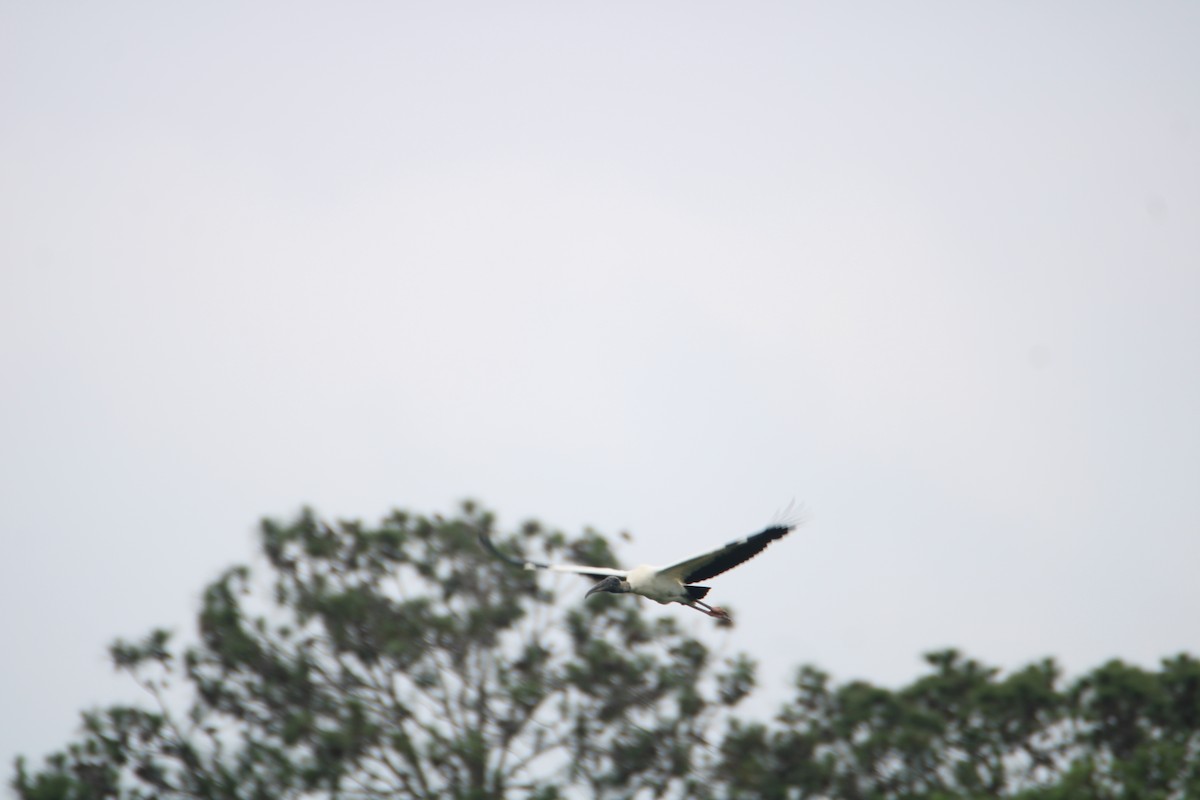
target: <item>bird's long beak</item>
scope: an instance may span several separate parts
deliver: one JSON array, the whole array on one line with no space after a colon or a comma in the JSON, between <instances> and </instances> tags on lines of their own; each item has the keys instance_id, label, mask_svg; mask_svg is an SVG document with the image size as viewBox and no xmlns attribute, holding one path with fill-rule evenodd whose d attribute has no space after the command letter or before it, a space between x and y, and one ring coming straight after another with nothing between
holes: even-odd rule
<instances>
[{"instance_id":1,"label":"bird's long beak","mask_svg":"<svg viewBox=\"0 0 1200 800\"><path fill-rule=\"evenodd\" d=\"M585 599L593 594L603 592L607 592L611 591L610 587L612 583L611 578L607 578L594 585L585 595Z\"/></svg>"}]
</instances>

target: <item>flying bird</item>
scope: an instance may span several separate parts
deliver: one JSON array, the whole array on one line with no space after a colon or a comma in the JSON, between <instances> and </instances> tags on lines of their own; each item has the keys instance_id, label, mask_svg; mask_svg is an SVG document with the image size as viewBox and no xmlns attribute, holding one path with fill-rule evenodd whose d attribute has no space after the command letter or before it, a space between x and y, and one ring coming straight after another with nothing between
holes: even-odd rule
<instances>
[{"instance_id":1,"label":"flying bird","mask_svg":"<svg viewBox=\"0 0 1200 800\"><path fill-rule=\"evenodd\" d=\"M641 565L629 570L570 564L547 564L530 560L517 559L500 552L485 532L478 533L482 544L496 556L514 566L529 570L541 569L555 572L579 574L599 581L584 596L600 593L634 593L663 604L677 603L694 608L717 619L729 619L729 614L724 609L706 604L703 600L710 591L710 587L693 585L726 572L759 554L772 542L783 537L796 527L796 522L770 526L760 532L731 542L719 548L665 567Z\"/></svg>"}]
</instances>

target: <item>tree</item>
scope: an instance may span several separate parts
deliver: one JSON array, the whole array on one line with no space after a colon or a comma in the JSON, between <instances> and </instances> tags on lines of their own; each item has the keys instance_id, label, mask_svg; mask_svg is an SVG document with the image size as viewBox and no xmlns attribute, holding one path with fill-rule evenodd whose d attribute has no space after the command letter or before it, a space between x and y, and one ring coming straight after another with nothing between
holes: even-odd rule
<instances>
[{"instance_id":1,"label":"tree","mask_svg":"<svg viewBox=\"0 0 1200 800\"><path fill-rule=\"evenodd\" d=\"M797 672L794 697L781 711L773 725L730 720L714 775L729 796L748 799L841 798L848 800L939 800L1000 797L1018 800L1116 800L1120 798L1200 798L1200 661L1185 655L1165 660L1161 672L1149 672L1114 660L1064 686L1057 665L1049 658L1005 675L951 649L927 655L930 672L896 691L856 680L834 688L827 673L805 666Z\"/></svg>"},{"instance_id":2,"label":"tree","mask_svg":"<svg viewBox=\"0 0 1200 800\"><path fill-rule=\"evenodd\" d=\"M373 530L353 521L329 526L307 510L289 525L265 520L260 530L267 571L261 576L244 566L230 569L205 590L198 622L199 644L180 650L166 630L111 646L112 662L143 685L154 702L152 708L120 706L84 714L83 737L32 774L20 760L13 786L25 800L182 797L214 798L365 797L452 798L555 798L582 792L598 798L710 796L702 777L711 751L705 740L717 717L744 697L753 684L753 663L740 655L718 675L708 646L682 632L670 616L649 619L627 598L595 598L586 605L557 603L549 581L498 563L479 548L477 532L493 528L492 516L467 502L454 520L394 513ZM570 539L530 522L500 546L611 565L610 546L596 533Z\"/></svg>"},{"instance_id":3,"label":"tree","mask_svg":"<svg viewBox=\"0 0 1200 800\"><path fill-rule=\"evenodd\" d=\"M742 800L943 800L984 797L1017 800L1171 800L1200 797L1200 661L1186 654L1165 660L1157 672L1114 660L1067 683L1052 658L1006 673L950 649L929 654L926 673L895 690L858 680L839 684L813 665L798 668L791 697L770 722L738 719L732 710L755 687L755 663L744 654L718 662L707 646L682 632L671 614L651 617L631 599L605 595L581 604L584 586L565 576L569 599L557 602L550 581L496 562L477 544L477 533L493 529L492 516L467 502L453 520L394 513L372 530L352 521L329 526L307 511L288 525L267 521L260 527L265 569L232 568L207 587L198 621L198 644L181 649L161 630L111 648L113 663L145 686L153 707L120 706L86 713L81 738L33 772L19 759L12 785L22 800L97 800L101 798L536 798L735 798ZM531 522L499 542L515 553L606 565L614 562L607 541L591 531L573 540Z\"/></svg>"}]
</instances>

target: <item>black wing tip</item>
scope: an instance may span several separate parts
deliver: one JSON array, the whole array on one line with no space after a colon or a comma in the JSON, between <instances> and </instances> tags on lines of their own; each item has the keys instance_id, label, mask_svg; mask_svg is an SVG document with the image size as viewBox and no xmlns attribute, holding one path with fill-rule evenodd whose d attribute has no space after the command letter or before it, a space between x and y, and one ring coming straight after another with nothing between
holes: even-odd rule
<instances>
[{"instance_id":1,"label":"black wing tip","mask_svg":"<svg viewBox=\"0 0 1200 800\"><path fill-rule=\"evenodd\" d=\"M776 514L772 524L765 530L772 530L778 528L786 528L785 533L798 527L808 520L808 513L803 504L799 504L793 499L787 506Z\"/></svg>"},{"instance_id":2,"label":"black wing tip","mask_svg":"<svg viewBox=\"0 0 1200 800\"><path fill-rule=\"evenodd\" d=\"M491 539L483 530L480 530L476 533L481 544L489 551L493 554L507 560L507 556L500 552Z\"/></svg>"},{"instance_id":3,"label":"black wing tip","mask_svg":"<svg viewBox=\"0 0 1200 800\"><path fill-rule=\"evenodd\" d=\"M797 528L801 522L797 521L795 522L788 522L772 525L759 532L728 543L727 547L762 541L768 543L781 538Z\"/></svg>"},{"instance_id":4,"label":"black wing tip","mask_svg":"<svg viewBox=\"0 0 1200 800\"><path fill-rule=\"evenodd\" d=\"M799 527L807 521L807 516L800 512L794 512L779 520L773 523L762 531L760 535L771 535L772 540L784 536Z\"/></svg>"},{"instance_id":5,"label":"black wing tip","mask_svg":"<svg viewBox=\"0 0 1200 800\"><path fill-rule=\"evenodd\" d=\"M478 531L479 540L483 546L495 556L505 562L515 567L523 569L538 568L545 568L548 566L541 563L513 557L506 554L499 550L491 539L483 530Z\"/></svg>"}]
</instances>

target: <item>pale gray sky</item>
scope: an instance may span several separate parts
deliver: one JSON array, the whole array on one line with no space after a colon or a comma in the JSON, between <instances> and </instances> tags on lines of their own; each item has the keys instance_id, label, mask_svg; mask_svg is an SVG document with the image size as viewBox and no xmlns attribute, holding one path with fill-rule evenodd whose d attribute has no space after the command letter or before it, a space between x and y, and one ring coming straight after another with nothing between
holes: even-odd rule
<instances>
[{"instance_id":1,"label":"pale gray sky","mask_svg":"<svg viewBox=\"0 0 1200 800\"><path fill-rule=\"evenodd\" d=\"M811 661L837 674L897 684L917 674L921 652L951 644L1004 667L1052 654L1076 672L1117 656L1148 665L1181 650L1200 652L1200 413L1200 4L1180 3L258 3L5 3L0 1L0 518L5 556L0 562L0 760L64 746L82 708L139 695L107 668L106 643L160 625L188 628L202 588L223 566L253 558L255 520L313 505L326 515L376 519L395 505L434 513L476 496L512 525L531 515L567 530L632 531L629 561L666 562L760 528L794 497L808 508L810 523L749 566L720 578L711 597L740 617L729 645L762 659L764 709L784 698L792 666ZM679 608L698 631L710 621Z\"/></svg>"}]
</instances>

